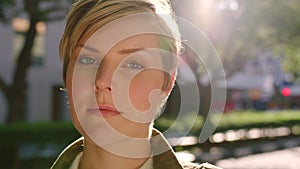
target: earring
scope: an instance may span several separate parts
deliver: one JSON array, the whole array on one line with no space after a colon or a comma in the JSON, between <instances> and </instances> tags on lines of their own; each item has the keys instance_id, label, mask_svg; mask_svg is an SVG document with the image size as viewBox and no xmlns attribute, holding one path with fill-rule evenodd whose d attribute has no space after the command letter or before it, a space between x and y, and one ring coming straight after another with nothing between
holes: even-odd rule
<instances>
[{"instance_id":1,"label":"earring","mask_svg":"<svg viewBox=\"0 0 300 169\"><path fill-rule=\"evenodd\" d=\"M65 88L59 88L60 91L63 91L67 92L67 89Z\"/></svg>"}]
</instances>

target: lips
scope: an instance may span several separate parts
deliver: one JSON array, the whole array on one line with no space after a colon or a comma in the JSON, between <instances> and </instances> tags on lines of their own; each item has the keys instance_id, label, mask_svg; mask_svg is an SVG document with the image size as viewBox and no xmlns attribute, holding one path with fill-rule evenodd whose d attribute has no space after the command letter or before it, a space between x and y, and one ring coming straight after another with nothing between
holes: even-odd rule
<instances>
[{"instance_id":1,"label":"lips","mask_svg":"<svg viewBox=\"0 0 300 169\"><path fill-rule=\"evenodd\" d=\"M108 105L99 105L98 107L92 108L87 109L87 111L99 116L100 115L102 115L104 117L110 117L120 115L121 113L113 107Z\"/></svg>"}]
</instances>

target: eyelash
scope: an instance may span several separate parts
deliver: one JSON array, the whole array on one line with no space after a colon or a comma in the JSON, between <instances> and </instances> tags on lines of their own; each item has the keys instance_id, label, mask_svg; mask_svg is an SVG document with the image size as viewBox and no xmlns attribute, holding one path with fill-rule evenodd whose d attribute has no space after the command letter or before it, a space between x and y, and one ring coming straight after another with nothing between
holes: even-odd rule
<instances>
[{"instance_id":1,"label":"eyelash","mask_svg":"<svg viewBox=\"0 0 300 169\"><path fill-rule=\"evenodd\" d=\"M95 59L91 57L85 56L79 56L78 60L77 61L78 63L83 64L98 64L98 61Z\"/></svg>"},{"instance_id":2,"label":"eyelash","mask_svg":"<svg viewBox=\"0 0 300 169\"><path fill-rule=\"evenodd\" d=\"M126 63L125 66L126 67L136 69L141 69L145 68L145 67L138 63L134 62L128 62L130 63Z\"/></svg>"},{"instance_id":3,"label":"eyelash","mask_svg":"<svg viewBox=\"0 0 300 169\"><path fill-rule=\"evenodd\" d=\"M77 62L80 64L90 65L91 64L99 64L99 62L95 59L91 57L85 56L79 56ZM138 63L134 62L129 62L125 64L124 67L135 69L141 69L145 68L144 66Z\"/></svg>"}]
</instances>

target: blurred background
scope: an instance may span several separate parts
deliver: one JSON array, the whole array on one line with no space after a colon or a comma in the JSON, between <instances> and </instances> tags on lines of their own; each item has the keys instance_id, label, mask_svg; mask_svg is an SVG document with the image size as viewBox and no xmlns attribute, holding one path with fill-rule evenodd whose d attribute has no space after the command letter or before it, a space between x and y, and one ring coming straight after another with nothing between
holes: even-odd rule
<instances>
[{"instance_id":1,"label":"blurred background","mask_svg":"<svg viewBox=\"0 0 300 169\"><path fill-rule=\"evenodd\" d=\"M300 32L300 0L173 0L172 4L177 16L185 19L197 27L212 43L222 62L225 72L225 77L220 75L220 69L212 70L214 76L209 78L204 64L189 46L185 47L181 57L191 71L187 71L185 66L181 65L178 70L180 75L176 85L165 108L165 112L155 123L156 128L162 131L166 131L176 119L180 108L181 89L185 88L187 92L194 92L190 86L195 82L191 79L196 78L197 88L200 94L200 103L197 118L192 117L190 108L199 104L189 100L190 105L185 105L181 110L187 114L182 121L175 126L178 133L184 130L189 123L194 124L185 138L175 133L167 137L180 159L187 161L214 163L226 169L300 169ZM58 50L59 40L64 28L64 21L67 11L72 3L72 0L0 0L0 157L0 168L26 169L49 168L56 157L63 148L79 136L69 120L66 92L62 90L63 84L61 73L62 64L59 58ZM212 88L224 89L227 93L223 114L214 114L209 121L218 127L208 140L199 140L199 134L208 115ZM185 31L185 26L181 25L183 39L199 34ZM208 59L212 53L206 51L200 42L199 46ZM213 122L222 115L220 123ZM221 84L226 78L227 86Z\"/></svg>"}]
</instances>

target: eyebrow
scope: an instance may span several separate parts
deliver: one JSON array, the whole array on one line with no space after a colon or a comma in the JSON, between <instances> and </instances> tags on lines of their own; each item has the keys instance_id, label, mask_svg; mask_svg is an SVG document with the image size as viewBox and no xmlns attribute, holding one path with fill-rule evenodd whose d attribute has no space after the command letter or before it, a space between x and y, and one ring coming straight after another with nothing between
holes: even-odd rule
<instances>
[{"instance_id":1,"label":"eyebrow","mask_svg":"<svg viewBox=\"0 0 300 169\"><path fill-rule=\"evenodd\" d=\"M140 51L146 49L144 48L133 48L131 49L123 49L118 51L118 53L123 54L128 54Z\"/></svg>"},{"instance_id":2,"label":"eyebrow","mask_svg":"<svg viewBox=\"0 0 300 169\"><path fill-rule=\"evenodd\" d=\"M143 50L145 50L145 48L131 48L127 49L123 49L118 51L118 53L123 54L129 54L137 52ZM98 49L85 45L80 44L76 46L81 47L87 50L89 50L93 52L101 53Z\"/></svg>"},{"instance_id":3,"label":"eyebrow","mask_svg":"<svg viewBox=\"0 0 300 169\"><path fill-rule=\"evenodd\" d=\"M87 50L91 50L89 51L100 53L100 51L98 49L85 45L80 44L76 46L81 47Z\"/></svg>"}]
</instances>

